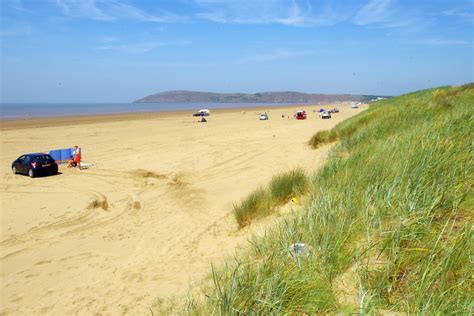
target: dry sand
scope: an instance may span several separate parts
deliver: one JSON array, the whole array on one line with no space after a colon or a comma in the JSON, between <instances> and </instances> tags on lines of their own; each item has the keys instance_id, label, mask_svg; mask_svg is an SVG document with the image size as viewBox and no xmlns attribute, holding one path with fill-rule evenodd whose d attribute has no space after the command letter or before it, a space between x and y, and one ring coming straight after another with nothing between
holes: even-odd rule
<instances>
[{"instance_id":1,"label":"dry sand","mask_svg":"<svg viewBox=\"0 0 474 316\"><path fill-rule=\"evenodd\" d=\"M211 262L218 263L241 246L246 246L251 229L239 231L232 215L232 204L259 186L267 184L273 175L298 166L312 171L321 164L329 149L310 150L305 144L316 131L330 128L362 110L340 105L341 111L330 120L322 120L312 111L320 106L305 106L310 118L304 121L280 117L281 113L292 114L297 108L270 109L270 121L258 121L258 113L264 109L214 111L206 123L200 123L187 112L108 116L101 118L68 118L1 123L0 182L1 206L0 265L1 314L47 314L60 315L83 314L143 314L155 298L186 293L190 281L196 283L209 272ZM10 169L10 162L24 153L71 147L76 144L82 147L84 161L95 165L87 170L60 168L61 175L31 179L26 176L14 176Z\"/></svg>"}]
</instances>

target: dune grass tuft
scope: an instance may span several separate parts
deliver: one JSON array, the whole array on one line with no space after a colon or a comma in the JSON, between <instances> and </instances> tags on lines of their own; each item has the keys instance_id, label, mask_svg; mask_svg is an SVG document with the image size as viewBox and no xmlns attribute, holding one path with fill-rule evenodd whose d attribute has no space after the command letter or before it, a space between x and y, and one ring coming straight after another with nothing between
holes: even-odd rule
<instances>
[{"instance_id":1,"label":"dune grass tuft","mask_svg":"<svg viewBox=\"0 0 474 316\"><path fill-rule=\"evenodd\" d=\"M270 193L273 201L276 205L282 205L288 202L292 197L297 195L301 195L305 193L307 189L307 183L308 185L307 177L303 169L298 168L283 174L275 176L272 179L269 186Z\"/></svg>"},{"instance_id":2,"label":"dune grass tuft","mask_svg":"<svg viewBox=\"0 0 474 316\"><path fill-rule=\"evenodd\" d=\"M268 193L264 188L259 188L253 192L239 204L234 205L233 211L236 218L237 222L241 228L249 224L253 219L265 216L272 213L273 209L271 201L271 198Z\"/></svg>"},{"instance_id":3,"label":"dune grass tuft","mask_svg":"<svg viewBox=\"0 0 474 316\"><path fill-rule=\"evenodd\" d=\"M304 170L300 168L295 169L273 177L268 188L260 188L251 193L248 197L244 199L238 204L234 204L233 211L239 227L242 228L250 224L252 220L273 214L277 207L282 205L289 201L293 196L303 194L307 191L308 183L307 175L305 174Z\"/></svg>"}]
</instances>

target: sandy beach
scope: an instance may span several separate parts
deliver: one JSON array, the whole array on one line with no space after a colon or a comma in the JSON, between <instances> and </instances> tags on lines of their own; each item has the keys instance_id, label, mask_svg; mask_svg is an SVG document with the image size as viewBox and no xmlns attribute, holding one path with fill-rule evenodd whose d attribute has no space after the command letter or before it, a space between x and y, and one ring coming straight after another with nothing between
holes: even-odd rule
<instances>
[{"instance_id":1,"label":"sandy beach","mask_svg":"<svg viewBox=\"0 0 474 316\"><path fill-rule=\"evenodd\" d=\"M239 231L232 214L232 205L261 185L266 185L273 175L298 167L314 171L324 161L330 146L313 151L306 146L307 141L317 131L331 128L343 120L364 110L345 105L329 120L321 120L314 111L322 106L304 106L309 115L304 121L280 117L282 113L292 116L297 107L223 110L213 111L207 123L198 123L190 112L152 113L10 121L1 122L0 181L1 213L0 260L1 268L0 281L2 301L0 315L49 314L53 315L128 314L143 314L156 297L164 298L186 293L189 283L196 283L210 271L210 264L222 262L239 247L245 247L250 233L259 231L258 223L249 228ZM11 162L22 154L71 147L77 144L82 147L83 161L94 165L87 170L67 169L61 166L59 175L31 179L27 176L13 175L10 169ZM257 114L266 110L271 120L259 122Z\"/></svg>"}]
</instances>

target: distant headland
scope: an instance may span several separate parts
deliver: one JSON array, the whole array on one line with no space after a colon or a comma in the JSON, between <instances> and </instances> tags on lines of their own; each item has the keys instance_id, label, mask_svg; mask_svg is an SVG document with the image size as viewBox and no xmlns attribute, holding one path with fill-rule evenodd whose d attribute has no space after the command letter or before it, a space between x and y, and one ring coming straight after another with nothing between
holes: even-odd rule
<instances>
[{"instance_id":1,"label":"distant headland","mask_svg":"<svg viewBox=\"0 0 474 316\"><path fill-rule=\"evenodd\" d=\"M179 90L156 93L134 101L134 103L191 103L195 102L206 103L314 103L337 102L343 102L352 101L365 102L387 96L369 95L335 94L314 94L291 91L271 92L261 92L252 94L242 93L218 93Z\"/></svg>"}]
</instances>

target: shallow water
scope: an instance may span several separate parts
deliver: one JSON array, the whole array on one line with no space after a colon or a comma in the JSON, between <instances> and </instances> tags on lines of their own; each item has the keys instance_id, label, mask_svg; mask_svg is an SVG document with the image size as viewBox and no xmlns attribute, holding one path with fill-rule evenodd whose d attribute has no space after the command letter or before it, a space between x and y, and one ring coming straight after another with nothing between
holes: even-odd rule
<instances>
[{"instance_id":1,"label":"shallow water","mask_svg":"<svg viewBox=\"0 0 474 316\"><path fill-rule=\"evenodd\" d=\"M188 110L192 111L196 111L202 108L216 109L219 108L241 108L265 106L276 106L293 105L286 103L216 103L209 104L203 103L20 103L4 103L0 105L0 119L7 119L29 118L40 117L67 116L124 113L151 112Z\"/></svg>"}]
</instances>

